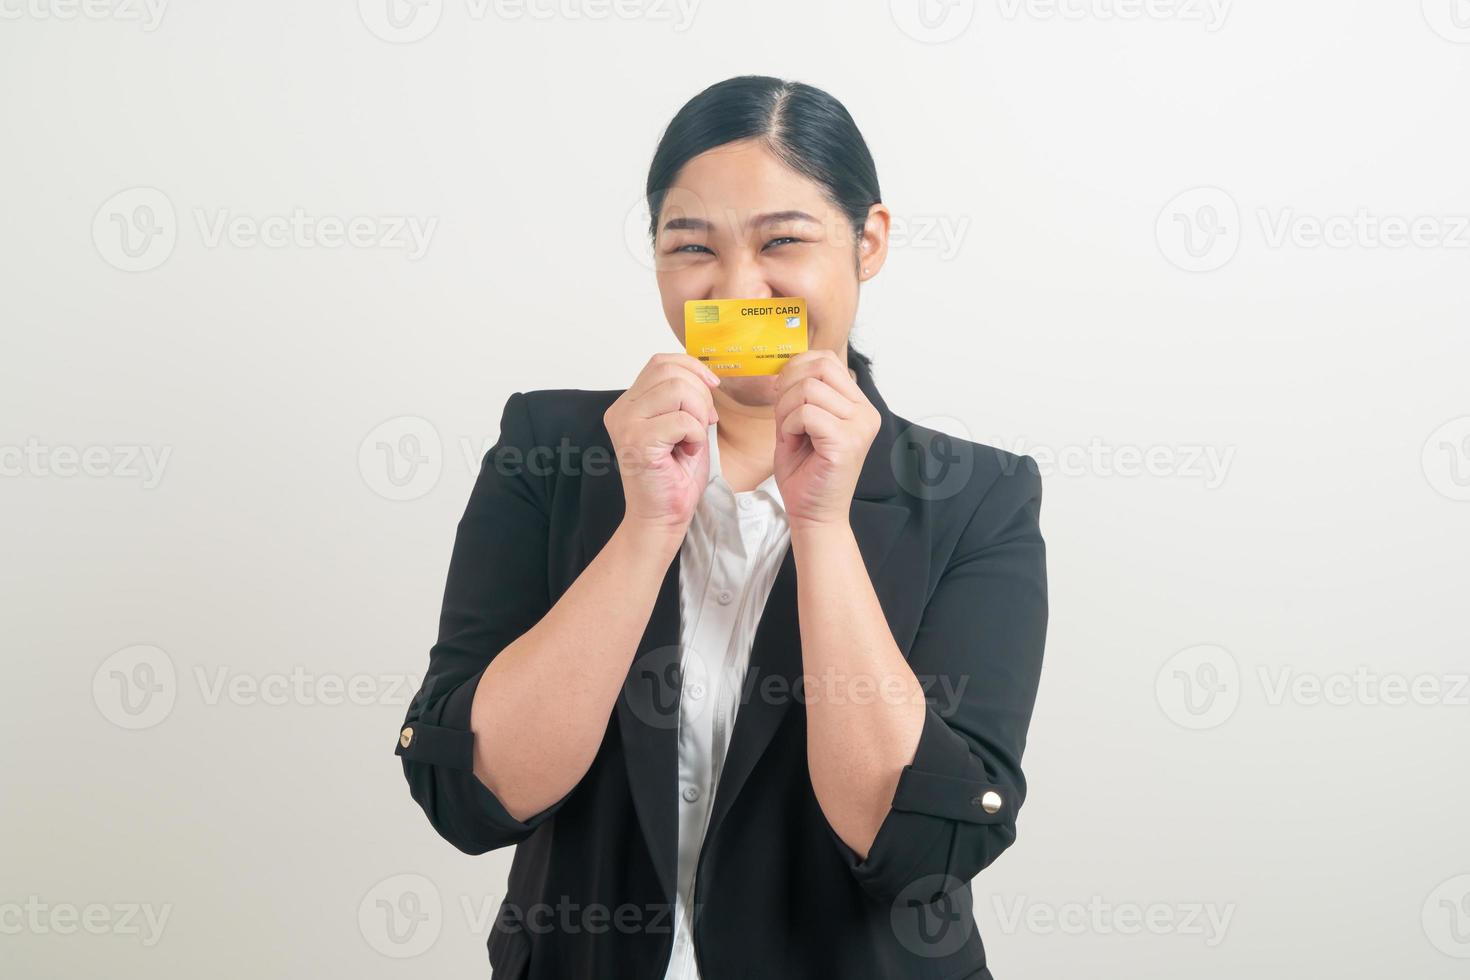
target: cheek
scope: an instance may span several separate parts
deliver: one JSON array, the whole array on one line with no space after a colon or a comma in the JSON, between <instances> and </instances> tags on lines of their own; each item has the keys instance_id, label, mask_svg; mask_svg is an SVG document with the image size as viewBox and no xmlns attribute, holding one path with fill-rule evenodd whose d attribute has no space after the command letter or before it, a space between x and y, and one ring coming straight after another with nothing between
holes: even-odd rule
<instances>
[{"instance_id":1,"label":"cheek","mask_svg":"<svg viewBox=\"0 0 1470 980\"><path fill-rule=\"evenodd\" d=\"M656 277L662 307L667 323L677 339L682 345L684 332L683 317L683 306L687 291L680 289L679 277L661 272Z\"/></svg>"},{"instance_id":2,"label":"cheek","mask_svg":"<svg viewBox=\"0 0 1470 980\"><path fill-rule=\"evenodd\" d=\"M851 303L835 300L819 304L813 301L809 309L810 332L809 345L814 348L835 350L843 344L852 327L855 311Z\"/></svg>"},{"instance_id":3,"label":"cheek","mask_svg":"<svg viewBox=\"0 0 1470 980\"><path fill-rule=\"evenodd\" d=\"M819 270L814 268L791 283L792 295L801 295L807 300L810 331L810 346L818 348L835 349L842 344L851 328L856 312L857 280L849 266L838 262L828 262Z\"/></svg>"}]
</instances>

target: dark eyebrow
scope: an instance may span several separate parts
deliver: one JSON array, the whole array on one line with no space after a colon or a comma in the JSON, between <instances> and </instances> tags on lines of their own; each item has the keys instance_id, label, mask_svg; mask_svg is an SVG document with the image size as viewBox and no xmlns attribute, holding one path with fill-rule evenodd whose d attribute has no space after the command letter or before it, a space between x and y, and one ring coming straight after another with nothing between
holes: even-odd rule
<instances>
[{"instance_id":1,"label":"dark eyebrow","mask_svg":"<svg viewBox=\"0 0 1470 980\"><path fill-rule=\"evenodd\" d=\"M751 226L765 225L791 221L805 221L816 223L818 219L801 210L785 210L754 215L746 225ZM693 217L672 218L663 226L665 231L679 230L708 231L713 227L707 219Z\"/></svg>"},{"instance_id":2,"label":"dark eyebrow","mask_svg":"<svg viewBox=\"0 0 1470 980\"><path fill-rule=\"evenodd\" d=\"M793 221L806 221L816 223L817 219L804 211L796 210L785 210L758 215L753 218L751 224L756 225L762 225Z\"/></svg>"}]
</instances>

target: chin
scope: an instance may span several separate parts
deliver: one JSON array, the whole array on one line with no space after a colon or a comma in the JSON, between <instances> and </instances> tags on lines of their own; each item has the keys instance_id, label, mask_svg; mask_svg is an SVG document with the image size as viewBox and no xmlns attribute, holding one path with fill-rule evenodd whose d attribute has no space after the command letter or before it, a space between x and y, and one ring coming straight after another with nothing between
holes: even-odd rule
<instances>
[{"instance_id":1,"label":"chin","mask_svg":"<svg viewBox=\"0 0 1470 980\"><path fill-rule=\"evenodd\" d=\"M721 379L721 389L731 398L742 405L774 405L777 398L777 375L766 376L726 377Z\"/></svg>"}]
</instances>

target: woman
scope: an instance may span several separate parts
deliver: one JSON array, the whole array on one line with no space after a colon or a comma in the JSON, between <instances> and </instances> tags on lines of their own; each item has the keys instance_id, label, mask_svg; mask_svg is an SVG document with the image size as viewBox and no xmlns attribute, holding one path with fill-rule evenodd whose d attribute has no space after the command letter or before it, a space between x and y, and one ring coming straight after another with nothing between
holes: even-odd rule
<instances>
[{"instance_id":1,"label":"woman","mask_svg":"<svg viewBox=\"0 0 1470 980\"><path fill-rule=\"evenodd\" d=\"M685 300L799 296L808 300L810 345L773 376L717 378L688 354L655 354L625 391L550 390L512 393L459 526L430 668L400 731L398 749L412 793L442 837L470 855L517 844L507 894L488 941L493 977L506 979L989 978L968 882L1011 843L1025 785L1019 764L1039 677L1047 615L1039 478L1033 461L913 426L889 411L874 385L868 360L847 345L861 285L883 267L890 219L865 142L843 105L819 89L770 78L741 76L707 88L678 112L658 144L647 182L659 290L668 322L682 344Z\"/></svg>"}]
</instances>

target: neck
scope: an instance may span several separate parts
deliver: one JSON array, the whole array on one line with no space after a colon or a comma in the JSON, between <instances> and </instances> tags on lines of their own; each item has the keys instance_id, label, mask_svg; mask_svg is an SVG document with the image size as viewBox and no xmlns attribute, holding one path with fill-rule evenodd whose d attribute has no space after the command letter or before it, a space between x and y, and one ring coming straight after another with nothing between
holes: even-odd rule
<instances>
[{"instance_id":1,"label":"neck","mask_svg":"<svg viewBox=\"0 0 1470 980\"><path fill-rule=\"evenodd\" d=\"M737 492L753 489L772 473L775 447L775 426L772 406L751 406L721 398L717 388L715 394L718 415L717 432L721 468L724 478Z\"/></svg>"},{"instance_id":2,"label":"neck","mask_svg":"<svg viewBox=\"0 0 1470 980\"><path fill-rule=\"evenodd\" d=\"M717 429L721 467L725 479L738 492L753 489L772 474L776 437L773 405L748 405L735 400L716 387L712 393L719 418ZM856 380L856 374L849 366L848 372Z\"/></svg>"}]
</instances>

